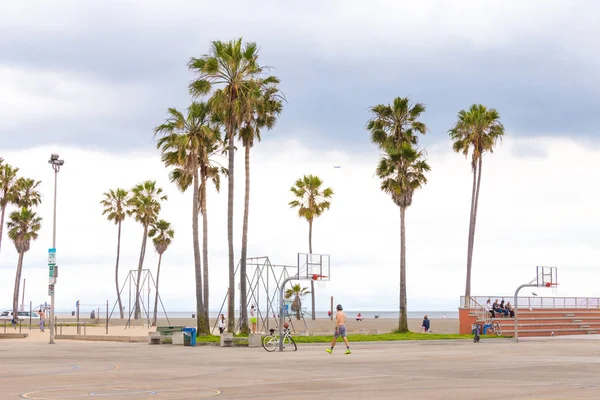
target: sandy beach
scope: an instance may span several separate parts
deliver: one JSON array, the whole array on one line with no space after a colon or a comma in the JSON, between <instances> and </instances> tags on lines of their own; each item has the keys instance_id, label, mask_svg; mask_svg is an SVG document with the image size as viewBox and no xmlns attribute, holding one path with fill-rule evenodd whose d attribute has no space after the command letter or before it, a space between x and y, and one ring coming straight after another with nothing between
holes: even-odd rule
<instances>
[{"instance_id":1,"label":"sandy beach","mask_svg":"<svg viewBox=\"0 0 600 400\"><path fill-rule=\"evenodd\" d=\"M386 333L397 329L398 319L370 318L362 321L350 319L346 322L348 333ZM130 320L130 326L125 326L128 320L110 319L108 330L108 336L119 336L144 337L149 333L157 328L147 326L147 320ZM309 335L321 334L327 335L332 333L335 322L325 318L321 318L314 321L306 319L306 329L302 321L293 320L294 334ZM458 333L459 324L458 319L443 319L431 319L431 331L437 333ZM106 320L99 320L81 319L79 323L93 324L98 326L91 326L81 327L81 335L106 335ZM21 327L21 332L29 334L28 339L38 341L48 340L48 326L43 334L36 325L33 321L32 327L29 331L29 322L25 321ZM158 326L184 326L195 327L197 321L192 318L177 318L173 319L159 319ZM78 332L76 326L60 326L60 324L74 324L75 318L58 318L57 324L59 335L74 335ZM409 319L409 330L419 333L422 319ZM7 323L6 333L19 333L19 328L13 328ZM270 327L276 327L274 320L270 320ZM4 331L4 324L0 324L0 333ZM211 330L214 326L215 320L211 319ZM212 334L218 334L218 330L214 329Z\"/></svg>"}]
</instances>

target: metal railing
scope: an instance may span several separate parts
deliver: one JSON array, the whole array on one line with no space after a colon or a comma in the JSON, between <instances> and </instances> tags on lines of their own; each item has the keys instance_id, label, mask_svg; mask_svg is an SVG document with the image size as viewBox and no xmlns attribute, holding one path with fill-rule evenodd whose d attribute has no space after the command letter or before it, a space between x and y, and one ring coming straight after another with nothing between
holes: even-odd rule
<instances>
[{"instance_id":1,"label":"metal railing","mask_svg":"<svg viewBox=\"0 0 600 400\"><path fill-rule=\"evenodd\" d=\"M566 308L589 309L600 309L600 298L594 297L547 297L531 296L529 297L518 297L518 304L512 306L519 308ZM509 295L504 296L471 296L467 303L464 296L460 296L460 308L476 309L487 302L488 298L493 303L497 298L499 302L503 300L507 302L514 301L514 297Z\"/></svg>"}]
</instances>

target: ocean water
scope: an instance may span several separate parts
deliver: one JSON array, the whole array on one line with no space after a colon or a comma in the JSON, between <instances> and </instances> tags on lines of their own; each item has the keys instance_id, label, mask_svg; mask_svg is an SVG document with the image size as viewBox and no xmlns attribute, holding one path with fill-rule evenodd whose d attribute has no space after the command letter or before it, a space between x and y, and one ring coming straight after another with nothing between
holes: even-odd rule
<instances>
[{"instance_id":1,"label":"ocean water","mask_svg":"<svg viewBox=\"0 0 600 400\"><path fill-rule=\"evenodd\" d=\"M426 314L430 319L443 318L458 319L458 311L408 311L408 318L423 318ZM353 317L360 313L361 313L363 318L371 319L377 316L380 318L390 319L399 317L398 311L373 311L351 310L345 310L347 317ZM196 313L192 311L178 311L170 312L166 311L169 318L191 318ZM318 318L327 318L328 314L327 311L317 311L316 316ZM84 318L89 317L90 309L86 307L86 311L80 310L80 317ZM56 316L61 317L71 316L71 312L56 311ZM210 318L218 318L218 311L212 311L208 313ZM99 308L100 317L106 315L106 309ZM164 318L165 316L163 312L158 312L158 318ZM111 317L112 318L118 317L118 312L114 311ZM236 309L236 317L240 315ZM95 312L98 317L98 309ZM126 315L128 313L126 309Z\"/></svg>"}]
</instances>

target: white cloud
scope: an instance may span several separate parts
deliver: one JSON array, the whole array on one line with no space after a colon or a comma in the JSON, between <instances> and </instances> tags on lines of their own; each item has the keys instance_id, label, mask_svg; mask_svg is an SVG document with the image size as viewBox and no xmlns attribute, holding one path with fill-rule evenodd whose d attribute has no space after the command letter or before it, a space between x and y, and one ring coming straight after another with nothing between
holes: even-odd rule
<instances>
[{"instance_id":1,"label":"white cloud","mask_svg":"<svg viewBox=\"0 0 600 400\"><path fill-rule=\"evenodd\" d=\"M145 99L147 99L150 88L134 83L121 84L112 82L110 84L100 81L94 77L76 73L69 73L65 71L48 71L33 69L8 67L0 65L0 85L3 89L0 98L0 107L10 118L0 118L0 128L12 128L25 126L33 122L60 119L67 123L91 117L102 118L121 114L125 111L129 112L143 108Z\"/></svg>"},{"instance_id":2,"label":"white cloud","mask_svg":"<svg viewBox=\"0 0 600 400\"><path fill-rule=\"evenodd\" d=\"M600 213L597 204L600 171L595 167L600 151L566 139L514 139L509 136L493 155L485 157L478 219L473 276L473 294L512 294L517 286L534 278L536 264L559 266L560 296L599 296L597 285L600 250L596 246ZM337 149L309 150L299 142L267 140L252 151L249 257L268 255L274 264L295 264L297 252L307 251L307 225L288 206L290 185L303 174L317 174L336 192L331 209L314 224L314 251L331 254L332 281L319 291L318 308L327 309L330 294L349 308L396 309L398 300L399 211L380 190L373 169L378 155L374 147L368 154L351 154ZM46 252L51 242L53 173L46 161L50 152L57 152L67 161L59 176L57 247L60 273L57 295L58 308L71 309L78 298L85 304L114 302L114 258L117 228L103 219L99 203L103 191L119 186L127 188L145 179L156 179L170 197L163 209L163 217L172 222L176 231L175 243L164 255L161 283L163 298L171 311L194 309L193 259L191 249L191 194L181 194L170 183L157 154L136 154L116 155L66 147L62 148L37 148L16 152L1 151L6 161L20 167L23 175L43 180L44 203L38 211L45 218L41 234L25 258L26 298L37 304L46 300ZM430 308L454 309L464 289L467 231L471 184L469 161L450 151L449 142L428 149L431 171L428 185L417 194L407 214L407 256L409 308L414 311ZM212 310L220 306L227 287L226 180L221 193L209 196L209 232ZM0 305L10 305L17 254L5 235L0 256ZM126 270L136 268L142 231L139 225L129 220L124 225L121 282ZM243 153L238 152L236 166L235 255L239 257L243 200ZM517 158L515 150L524 146L542 148L546 157ZM155 271L157 258L152 248L148 249L145 266Z\"/></svg>"}]
</instances>

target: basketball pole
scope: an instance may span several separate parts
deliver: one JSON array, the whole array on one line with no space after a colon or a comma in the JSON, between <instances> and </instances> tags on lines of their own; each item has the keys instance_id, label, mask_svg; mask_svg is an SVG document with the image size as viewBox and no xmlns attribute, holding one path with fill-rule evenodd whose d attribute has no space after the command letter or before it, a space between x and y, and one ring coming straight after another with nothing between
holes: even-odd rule
<instances>
[{"instance_id":1,"label":"basketball pole","mask_svg":"<svg viewBox=\"0 0 600 400\"><path fill-rule=\"evenodd\" d=\"M518 302L518 294L521 289L527 287L538 287L538 285L537 284L533 284L529 283L531 284L525 284L521 285L516 289L514 297L515 316L514 319L514 337L516 341L517 344L518 342L518 315L519 313L517 300Z\"/></svg>"},{"instance_id":2,"label":"basketball pole","mask_svg":"<svg viewBox=\"0 0 600 400\"><path fill-rule=\"evenodd\" d=\"M331 296L330 301L330 320L333 320L333 308L334 300L333 296Z\"/></svg>"}]
</instances>

